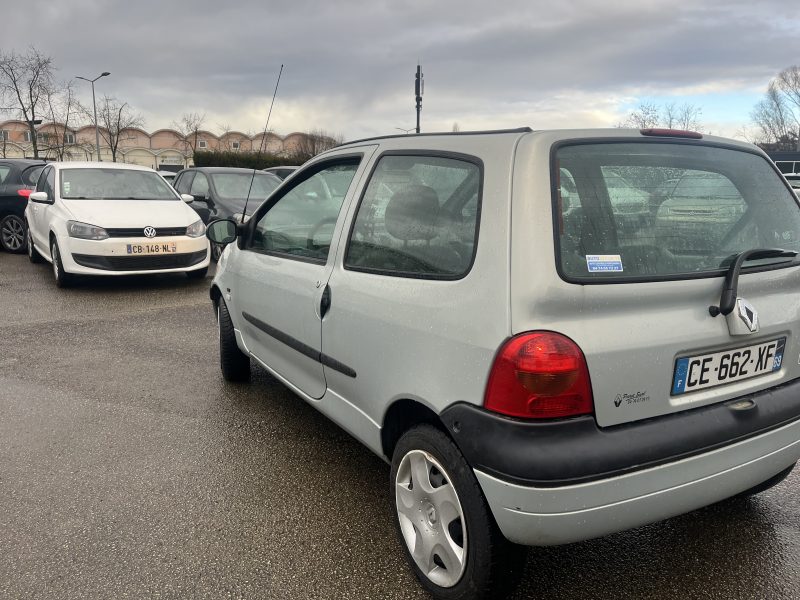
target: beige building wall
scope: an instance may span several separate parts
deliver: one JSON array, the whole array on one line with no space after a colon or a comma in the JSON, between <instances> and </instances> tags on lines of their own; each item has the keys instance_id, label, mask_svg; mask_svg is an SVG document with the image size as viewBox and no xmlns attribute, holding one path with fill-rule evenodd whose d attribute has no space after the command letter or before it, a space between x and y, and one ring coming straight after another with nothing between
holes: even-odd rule
<instances>
[{"instance_id":1,"label":"beige building wall","mask_svg":"<svg viewBox=\"0 0 800 600\"><path fill-rule=\"evenodd\" d=\"M195 136L184 137L177 131L170 129L160 129L151 133L137 128L130 128L122 131L120 135L117 160L158 169L191 166ZM298 150L305 134L297 132L282 137L272 132L251 136L239 131L230 131L218 136L212 132L204 130L197 133L198 150L210 150L252 152L261 149L266 153L289 155ZM42 139L39 145L41 158L57 159L57 153L47 150L47 139L58 139L58 145L63 147L66 160L96 160L95 143L95 127L90 125L70 129L60 123L44 123L36 128ZM33 146L29 139L28 128L25 122L17 120L0 121L0 157L33 157ZM111 153L101 133L100 141L102 160L111 162ZM65 133L69 136L70 143L63 143Z\"/></svg>"}]
</instances>

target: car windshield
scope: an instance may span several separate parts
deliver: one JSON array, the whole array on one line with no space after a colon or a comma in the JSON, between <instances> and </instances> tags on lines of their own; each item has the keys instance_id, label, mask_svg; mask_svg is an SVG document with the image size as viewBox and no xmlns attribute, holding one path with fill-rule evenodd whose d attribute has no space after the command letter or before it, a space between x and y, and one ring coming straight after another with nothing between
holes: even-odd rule
<instances>
[{"instance_id":1,"label":"car windshield","mask_svg":"<svg viewBox=\"0 0 800 600\"><path fill-rule=\"evenodd\" d=\"M139 170L97 167L99 168L64 169L60 170L60 194L62 199L99 200L179 200L173 189L160 177L155 172Z\"/></svg>"},{"instance_id":2,"label":"car windshield","mask_svg":"<svg viewBox=\"0 0 800 600\"><path fill-rule=\"evenodd\" d=\"M729 265L735 255L749 249L764 247L800 251L800 208L796 199L764 157L754 153L710 146L660 142L640 143L584 143L560 146L555 155L557 233L561 271L568 280L637 279L675 278L718 275ZM752 263L757 266L776 261L768 259Z\"/></svg>"},{"instance_id":3,"label":"car windshield","mask_svg":"<svg viewBox=\"0 0 800 600\"><path fill-rule=\"evenodd\" d=\"M248 198L248 192L251 199L262 201L270 195L281 183L280 179L272 175L264 173L256 173L255 177L250 173L214 173L210 175L218 195L223 199L242 200Z\"/></svg>"}]
</instances>

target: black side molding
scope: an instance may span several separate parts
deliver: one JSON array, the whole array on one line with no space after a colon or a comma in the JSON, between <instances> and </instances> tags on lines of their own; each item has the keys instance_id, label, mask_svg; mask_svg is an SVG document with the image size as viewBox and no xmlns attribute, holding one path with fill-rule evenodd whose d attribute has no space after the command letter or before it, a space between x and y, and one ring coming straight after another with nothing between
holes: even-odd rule
<instances>
[{"instance_id":1,"label":"black side molding","mask_svg":"<svg viewBox=\"0 0 800 600\"><path fill-rule=\"evenodd\" d=\"M333 358L313 348L282 331L260 320L246 312L242 312L243 318L261 331L307 357L328 367L344 374L349 377L356 378L356 371Z\"/></svg>"},{"instance_id":2,"label":"black side molding","mask_svg":"<svg viewBox=\"0 0 800 600\"><path fill-rule=\"evenodd\" d=\"M454 404L441 414L442 421L471 466L504 481L538 487L552 487L570 485L608 478L701 454L756 436L800 420L800 378L785 384L724 402L642 421L602 428L598 426L593 416L538 422L509 418L466 403Z\"/></svg>"}]
</instances>

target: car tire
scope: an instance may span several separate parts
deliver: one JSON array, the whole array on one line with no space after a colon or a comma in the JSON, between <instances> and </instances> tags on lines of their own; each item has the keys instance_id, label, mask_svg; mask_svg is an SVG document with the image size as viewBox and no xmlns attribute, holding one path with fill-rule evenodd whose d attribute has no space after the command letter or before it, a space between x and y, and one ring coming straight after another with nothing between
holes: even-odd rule
<instances>
[{"instance_id":1,"label":"car tire","mask_svg":"<svg viewBox=\"0 0 800 600\"><path fill-rule=\"evenodd\" d=\"M0 245L6 251L12 253L21 253L25 252L26 228L25 221L18 215L11 214L6 216L0 220Z\"/></svg>"},{"instance_id":2,"label":"car tire","mask_svg":"<svg viewBox=\"0 0 800 600\"><path fill-rule=\"evenodd\" d=\"M220 298L218 304L218 322L221 371L225 380L231 382L246 382L250 380L250 358L239 349L236 341L233 324L225 302Z\"/></svg>"},{"instance_id":3,"label":"car tire","mask_svg":"<svg viewBox=\"0 0 800 600\"><path fill-rule=\"evenodd\" d=\"M748 498L763 492L775 486L780 483L788 477L796 465L797 463L792 464L792 465L763 482L747 490L736 495L735 498Z\"/></svg>"},{"instance_id":4,"label":"car tire","mask_svg":"<svg viewBox=\"0 0 800 600\"><path fill-rule=\"evenodd\" d=\"M390 481L390 488L395 508L394 523L407 560L424 588L437 599L504 597L517 582L525 557L524 549L507 541L496 524L474 473L453 441L442 431L431 425L423 424L408 430L399 440L393 453ZM422 473L417 479L424 482L414 486L414 473Z\"/></svg>"},{"instance_id":5,"label":"car tire","mask_svg":"<svg viewBox=\"0 0 800 600\"><path fill-rule=\"evenodd\" d=\"M190 279L203 279L207 276L208 267L204 268L186 272L186 276Z\"/></svg>"},{"instance_id":6,"label":"car tire","mask_svg":"<svg viewBox=\"0 0 800 600\"><path fill-rule=\"evenodd\" d=\"M51 239L51 255L53 272L57 287L62 288L69 287L74 281L74 276L64 271L63 263L61 259L60 251L56 239Z\"/></svg>"},{"instance_id":7,"label":"car tire","mask_svg":"<svg viewBox=\"0 0 800 600\"><path fill-rule=\"evenodd\" d=\"M43 259L41 255L36 249L33 243L30 228L27 228L26 235L26 242L28 258L31 263L38 264L43 262Z\"/></svg>"}]
</instances>

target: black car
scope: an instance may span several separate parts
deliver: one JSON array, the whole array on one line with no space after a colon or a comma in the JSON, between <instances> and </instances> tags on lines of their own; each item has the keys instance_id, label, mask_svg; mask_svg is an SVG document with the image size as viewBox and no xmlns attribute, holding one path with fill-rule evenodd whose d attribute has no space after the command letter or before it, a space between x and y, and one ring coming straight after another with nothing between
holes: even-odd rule
<instances>
[{"instance_id":1,"label":"black car","mask_svg":"<svg viewBox=\"0 0 800 600\"><path fill-rule=\"evenodd\" d=\"M46 163L40 160L16 159L0 159L0 245L5 251L17 253L25 251L27 230L24 218L28 195L35 188L38 178Z\"/></svg>"},{"instance_id":2,"label":"black car","mask_svg":"<svg viewBox=\"0 0 800 600\"><path fill-rule=\"evenodd\" d=\"M246 217L253 213L264 200L282 183L281 179L270 173L250 169L219 167L199 167L182 170L176 176L173 185L178 193L192 195L194 199L191 205L206 224L217 219L233 218L239 221L244 213ZM216 261L221 253L223 247L212 244L212 258Z\"/></svg>"},{"instance_id":3,"label":"black car","mask_svg":"<svg viewBox=\"0 0 800 600\"><path fill-rule=\"evenodd\" d=\"M300 167L297 166L285 166L280 166L267 168L263 169L264 172L271 173L283 180L285 179Z\"/></svg>"}]
</instances>

